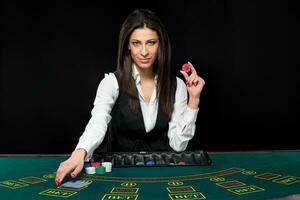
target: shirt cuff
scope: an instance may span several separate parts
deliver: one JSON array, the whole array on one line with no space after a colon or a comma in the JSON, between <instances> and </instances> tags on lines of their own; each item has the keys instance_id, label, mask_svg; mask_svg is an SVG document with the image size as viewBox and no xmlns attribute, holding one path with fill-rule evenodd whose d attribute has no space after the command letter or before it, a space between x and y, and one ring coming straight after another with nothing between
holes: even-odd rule
<instances>
[{"instance_id":1,"label":"shirt cuff","mask_svg":"<svg viewBox=\"0 0 300 200\"><path fill-rule=\"evenodd\" d=\"M199 108L195 109L192 109L188 107L187 108L185 116L185 121L186 123L190 123L191 124L196 123L198 111L199 111Z\"/></svg>"}]
</instances>

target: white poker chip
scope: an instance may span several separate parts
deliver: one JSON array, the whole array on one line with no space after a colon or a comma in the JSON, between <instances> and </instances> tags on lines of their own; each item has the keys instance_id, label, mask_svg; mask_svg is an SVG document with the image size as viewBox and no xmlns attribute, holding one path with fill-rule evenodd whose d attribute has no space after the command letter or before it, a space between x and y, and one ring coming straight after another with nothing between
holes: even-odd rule
<instances>
[{"instance_id":1,"label":"white poker chip","mask_svg":"<svg viewBox=\"0 0 300 200\"><path fill-rule=\"evenodd\" d=\"M86 167L85 170L86 174L95 174L96 172L96 171L95 167Z\"/></svg>"},{"instance_id":2,"label":"white poker chip","mask_svg":"<svg viewBox=\"0 0 300 200\"><path fill-rule=\"evenodd\" d=\"M102 162L102 166L106 167L105 168L105 172L111 172L112 170L112 163L110 162Z\"/></svg>"}]
</instances>

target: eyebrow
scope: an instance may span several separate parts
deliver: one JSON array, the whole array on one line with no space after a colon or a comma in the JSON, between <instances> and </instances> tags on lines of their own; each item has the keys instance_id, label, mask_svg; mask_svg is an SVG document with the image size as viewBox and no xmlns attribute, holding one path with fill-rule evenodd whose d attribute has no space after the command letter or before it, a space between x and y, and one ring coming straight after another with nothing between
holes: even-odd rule
<instances>
[{"instance_id":1,"label":"eyebrow","mask_svg":"<svg viewBox=\"0 0 300 200\"><path fill-rule=\"evenodd\" d=\"M140 40L136 39L131 39L131 41L135 41L142 42ZM157 41L158 39L153 38L153 39L146 40L149 41L153 41L153 40Z\"/></svg>"}]
</instances>

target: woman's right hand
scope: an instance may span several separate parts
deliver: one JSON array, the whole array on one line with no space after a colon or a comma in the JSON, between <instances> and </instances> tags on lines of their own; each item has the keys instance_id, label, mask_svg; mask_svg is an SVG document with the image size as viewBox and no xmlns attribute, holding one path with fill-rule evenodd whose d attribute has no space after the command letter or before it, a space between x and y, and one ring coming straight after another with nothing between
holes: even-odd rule
<instances>
[{"instance_id":1,"label":"woman's right hand","mask_svg":"<svg viewBox=\"0 0 300 200\"><path fill-rule=\"evenodd\" d=\"M70 174L72 178L74 178L80 173L83 168L84 163L84 159L86 155L87 152L83 149L76 149L68 159L60 164L58 169L56 173L56 176L55 181L56 185L60 185L67 174Z\"/></svg>"}]
</instances>

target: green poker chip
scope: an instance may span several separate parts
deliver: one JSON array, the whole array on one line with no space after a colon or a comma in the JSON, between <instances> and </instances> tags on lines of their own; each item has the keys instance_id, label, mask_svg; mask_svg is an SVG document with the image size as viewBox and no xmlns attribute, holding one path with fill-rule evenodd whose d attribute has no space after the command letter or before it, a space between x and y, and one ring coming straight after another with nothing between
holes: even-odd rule
<instances>
[{"instance_id":1,"label":"green poker chip","mask_svg":"<svg viewBox=\"0 0 300 200\"><path fill-rule=\"evenodd\" d=\"M137 162L136 165L144 165L144 162Z\"/></svg>"},{"instance_id":2,"label":"green poker chip","mask_svg":"<svg viewBox=\"0 0 300 200\"><path fill-rule=\"evenodd\" d=\"M103 166L100 166L96 167L96 174L105 174L105 167Z\"/></svg>"}]
</instances>

